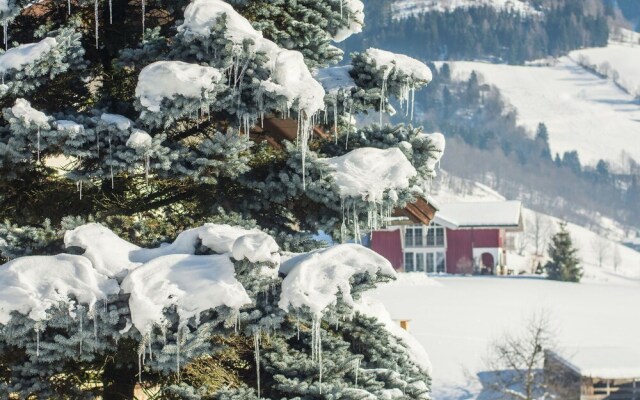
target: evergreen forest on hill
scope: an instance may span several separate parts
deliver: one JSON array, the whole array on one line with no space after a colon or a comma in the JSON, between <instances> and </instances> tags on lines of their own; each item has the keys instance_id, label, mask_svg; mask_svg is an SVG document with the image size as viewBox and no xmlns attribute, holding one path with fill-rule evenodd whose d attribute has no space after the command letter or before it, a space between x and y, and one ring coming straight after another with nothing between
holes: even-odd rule
<instances>
[{"instance_id":1,"label":"evergreen forest on hill","mask_svg":"<svg viewBox=\"0 0 640 400\"><path fill-rule=\"evenodd\" d=\"M612 8L598 7L588 11L582 0L565 0L558 2L537 2L533 4L541 10L538 14L526 15L487 6L455 9L445 12L432 11L398 19L393 18L390 0L371 0L366 3L368 15L376 16L369 19L363 35L351 38L346 45L346 51L357 51L369 47L392 48L423 60L463 60L482 59L519 65L526 61L562 55L577 48L606 46L609 36L608 19L613 13Z\"/></svg>"}]
</instances>

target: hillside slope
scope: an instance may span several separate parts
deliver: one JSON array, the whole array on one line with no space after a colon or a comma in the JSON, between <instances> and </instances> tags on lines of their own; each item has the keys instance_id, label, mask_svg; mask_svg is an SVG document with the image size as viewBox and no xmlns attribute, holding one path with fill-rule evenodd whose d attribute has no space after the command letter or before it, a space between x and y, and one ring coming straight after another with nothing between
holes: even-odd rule
<instances>
[{"instance_id":1,"label":"hillside slope","mask_svg":"<svg viewBox=\"0 0 640 400\"><path fill-rule=\"evenodd\" d=\"M573 51L569 55L573 60L613 80L631 95L640 98L640 45L637 44L633 45L628 43L614 42L605 47L599 48L592 48Z\"/></svg>"},{"instance_id":2,"label":"hillside slope","mask_svg":"<svg viewBox=\"0 0 640 400\"><path fill-rule=\"evenodd\" d=\"M392 3L392 14L394 18L399 19L405 18L411 15L417 15L425 12L436 11L442 12L460 8L478 7L485 6L493 7L499 10L505 10L517 12L525 14L534 14L538 12L526 2L521 0L398 0Z\"/></svg>"},{"instance_id":3,"label":"hillside slope","mask_svg":"<svg viewBox=\"0 0 640 400\"><path fill-rule=\"evenodd\" d=\"M549 130L551 152L561 154L567 151L577 150L583 164L594 165L601 159L609 161L615 165L620 163L622 152L640 160L640 146L634 145L640 141L640 106L634 97L625 92L608 79L600 77L586 70L568 57L563 57L553 66L517 66L491 64L476 62L452 62L453 76L465 80L472 71L477 71L487 83L498 87L508 102L517 110L519 123L528 128L532 135L540 122L544 122ZM640 66L640 56L634 63Z\"/></svg>"}]
</instances>

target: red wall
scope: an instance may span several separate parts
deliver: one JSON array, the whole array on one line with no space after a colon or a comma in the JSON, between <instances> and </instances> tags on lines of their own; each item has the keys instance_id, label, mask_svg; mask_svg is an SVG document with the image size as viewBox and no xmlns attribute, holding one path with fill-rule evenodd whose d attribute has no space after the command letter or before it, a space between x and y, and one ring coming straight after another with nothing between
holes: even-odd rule
<instances>
[{"instance_id":1,"label":"red wall","mask_svg":"<svg viewBox=\"0 0 640 400\"><path fill-rule=\"evenodd\" d=\"M371 249L383 256L390 261L392 265L396 270L400 270L403 266L404 259L403 258L403 252L401 238L401 230L396 230L394 231L376 231L372 232L371 245Z\"/></svg>"},{"instance_id":2,"label":"red wall","mask_svg":"<svg viewBox=\"0 0 640 400\"><path fill-rule=\"evenodd\" d=\"M490 247L488 248L502 247L503 236L500 229L466 229L456 230L446 229L447 241L447 273L456 274L472 273L473 255L473 248Z\"/></svg>"}]
</instances>

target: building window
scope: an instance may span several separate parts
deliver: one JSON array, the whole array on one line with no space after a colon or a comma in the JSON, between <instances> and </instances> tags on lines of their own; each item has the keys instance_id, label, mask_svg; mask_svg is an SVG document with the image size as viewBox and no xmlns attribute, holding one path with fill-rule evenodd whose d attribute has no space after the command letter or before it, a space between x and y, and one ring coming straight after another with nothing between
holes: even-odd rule
<instances>
[{"instance_id":1,"label":"building window","mask_svg":"<svg viewBox=\"0 0 640 400\"><path fill-rule=\"evenodd\" d=\"M435 272L434 253L428 253L426 254L427 258L427 273L433 273Z\"/></svg>"},{"instance_id":2,"label":"building window","mask_svg":"<svg viewBox=\"0 0 640 400\"><path fill-rule=\"evenodd\" d=\"M416 253L416 271L423 272L425 271L425 254L423 253Z\"/></svg>"},{"instance_id":3,"label":"building window","mask_svg":"<svg viewBox=\"0 0 640 400\"><path fill-rule=\"evenodd\" d=\"M414 253L405 253L404 260L404 266L405 272L411 272L415 271L414 258Z\"/></svg>"},{"instance_id":4,"label":"building window","mask_svg":"<svg viewBox=\"0 0 640 400\"><path fill-rule=\"evenodd\" d=\"M445 243L445 232L444 228L440 226L436 226L436 227L431 228L435 230L435 245L439 247L444 247Z\"/></svg>"},{"instance_id":5,"label":"building window","mask_svg":"<svg viewBox=\"0 0 640 400\"><path fill-rule=\"evenodd\" d=\"M411 228L406 228L405 231L405 246L408 247L413 247L414 243L413 237L413 229Z\"/></svg>"},{"instance_id":6,"label":"building window","mask_svg":"<svg viewBox=\"0 0 640 400\"><path fill-rule=\"evenodd\" d=\"M406 227L405 230L405 247L419 247L424 246L423 231L423 227Z\"/></svg>"},{"instance_id":7,"label":"building window","mask_svg":"<svg viewBox=\"0 0 640 400\"><path fill-rule=\"evenodd\" d=\"M435 245L435 230L432 228L428 228L427 234L427 238L426 243L427 241L427 246L432 247L436 246Z\"/></svg>"},{"instance_id":8,"label":"building window","mask_svg":"<svg viewBox=\"0 0 640 400\"><path fill-rule=\"evenodd\" d=\"M445 243L445 230L443 226L437 225L431 225L427 228L426 243L427 247L444 247Z\"/></svg>"},{"instance_id":9,"label":"building window","mask_svg":"<svg viewBox=\"0 0 640 400\"><path fill-rule=\"evenodd\" d=\"M414 228L414 246L419 247L417 246L422 246L424 245L423 238L423 229L421 228Z\"/></svg>"},{"instance_id":10,"label":"building window","mask_svg":"<svg viewBox=\"0 0 640 400\"><path fill-rule=\"evenodd\" d=\"M436 272L440 273L444 273L446 272L445 253L443 252L437 252L439 253L435 253L436 262Z\"/></svg>"},{"instance_id":11,"label":"building window","mask_svg":"<svg viewBox=\"0 0 640 400\"><path fill-rule=\"evenodd\" d=\"M404 254L404 268L405 272L424 272L432 274L433 273L446 273L446 257L444 252L408 252Z\"/></svg>"}]
</instances>

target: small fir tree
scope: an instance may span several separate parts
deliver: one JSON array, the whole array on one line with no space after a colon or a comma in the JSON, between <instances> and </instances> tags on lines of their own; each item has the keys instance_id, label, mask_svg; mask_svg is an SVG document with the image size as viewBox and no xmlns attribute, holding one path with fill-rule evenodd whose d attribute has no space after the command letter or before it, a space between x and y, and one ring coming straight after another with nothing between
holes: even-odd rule
<instances>
[{"instance_id":1,"label":"small fir tree","mask_svg":"<svg viewBox=\"0 0 640 400\"><path fill-rule=\"evenodd\" d=\"M549 247L549 254L550 260L545 266L549 279L570 282L579 282L583 274L579 258L577 257L578 249L574 247L573 241L567 229L567 225L564 222L560 224L560 231L551 238L551 243Z\"/></svg>"}]
</instances>

